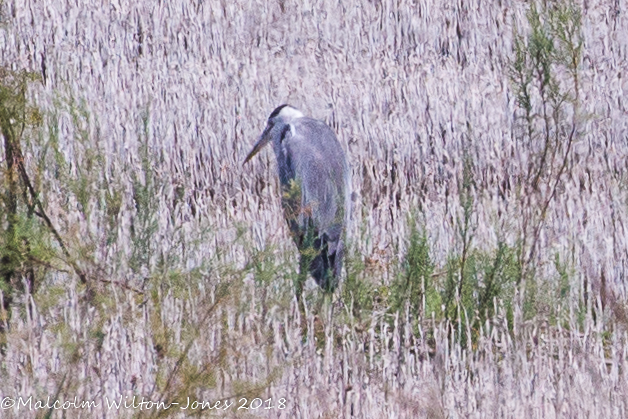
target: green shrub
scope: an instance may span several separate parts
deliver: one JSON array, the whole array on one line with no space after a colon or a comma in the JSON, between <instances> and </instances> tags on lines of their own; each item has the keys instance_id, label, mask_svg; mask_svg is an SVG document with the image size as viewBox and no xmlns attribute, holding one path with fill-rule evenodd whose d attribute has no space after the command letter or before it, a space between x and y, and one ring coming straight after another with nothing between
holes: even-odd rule
<instances>
[{"instance_id":1,"label":"green shrub","mask_svg":"<svg viewBox=\"0 0 628 419\"><path fill-rule=\"evenodd\" d=\"M581 32L581 13L578 6L571 2L545 4L539 7L533 2L526 16L530 27L528 34L522 34L515 26L513 47L514 57L510 67L510 78L516 98L517 110L517 139L528 154L529 163L521 177L522 183L518 189L518 203L521 213L521 241L519 258L521 290L525 290L527 280L535 280L534 268L537 256L538 242L550 206L554 200L557 190L569 168L572 147L578 136L578 124L581 117L579 100L580 82L579 69L583 43ZM537 285L530 284L530 291Z\"/></svg>"},{"instance_id":2,"label":"green shrub","mask_svg":"<svg viewBox=\"0 0 628 419\"><path fill-rule=\"evenodd\" d=\"M410 219L410 234L408 250L403 261L401 272L393 282L390 288L390 308L393 312L398 311L404 311L407 307L413 320L429 316L433 312L440 312L441 298L436 289L433 276L434 266L429 254L429 246L425 232L419 230L414 222Z\"/></svg>"}]
</instances>

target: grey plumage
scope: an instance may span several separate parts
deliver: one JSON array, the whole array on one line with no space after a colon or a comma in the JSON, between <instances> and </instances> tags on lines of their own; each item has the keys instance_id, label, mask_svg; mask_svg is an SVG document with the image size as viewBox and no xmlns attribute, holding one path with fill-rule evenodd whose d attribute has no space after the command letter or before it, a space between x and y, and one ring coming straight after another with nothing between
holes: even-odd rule
<instances>
[{"instance_id":1,"label":"grey plumage","mask_svg":"<svg viewBox=\"0 0 628 419\"><path fill-rule=\"evenodd\" d=\"M246 158L245 164L270 141L277 159L278 172L282 191L282 204L292 237L300 252L300 273L296 285L297 299L300 296L308 270L321 288L332 292L337 286L342 266L345 230L350 210L350 198L349 171L344 151L332 130L324 122L303 116L301 112L288 105L282 105L274 110L268 119L266 127L260 138Z\"/></svg>"}]
</instances>

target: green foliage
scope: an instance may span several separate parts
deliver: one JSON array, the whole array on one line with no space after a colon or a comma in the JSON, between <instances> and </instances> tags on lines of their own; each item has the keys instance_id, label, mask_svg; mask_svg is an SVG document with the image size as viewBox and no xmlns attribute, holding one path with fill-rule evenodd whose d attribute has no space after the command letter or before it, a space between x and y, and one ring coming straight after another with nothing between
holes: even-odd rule
<instances>
[{"instance_id":1,"label":"green foliage","mask_svg":"<svg viewBox=\"0 0 628 419\"><path fill-rule=\"evenodd\" d=\"M15 239L12 243L7 235L0 235L0 249L3 249L3 255L5 262L0 267L0 276L8 274L9 271L18 276L27 275L28 272L35 268L41 268L45 269L51 267L57 252L55 248L50 241L49 232L43 227L39 221L29 216L25 213L19 213L14 217L13 232Z\"/></svg>"},{"instance_id":2,"label":"green foliage","mask_svg":"<svg viewBox=\"0 0 628 419\"><path fill-rule=\"evenodd\" d=\"M26 90L29 83L38 79L34 74L25 71L17 72L1 68L0 73L0 131L4 154L1 159L5 162L0 180L0 286L4 295L2 311L6 309L11 301L14 288L21 288L23 277L28 282L30 290L37 287L33 270L36 265L46 264L51 248L44 231L39 230L33 219L36 207L31 185L25 169L21 142L25 130L38 126L41 121L41 116L38 109L29 105L26 96Z\"/></svg>"},{"instance_id":3,"label":"green foliage","mask_svg":"<svg viewBox=\"0 0 628 419\"><path fill-rule=\"evenodd\" d=\"M495 314L494 300L497 299L502 301L505 305L509 319L509 323L512 327L512 312L516 280L519 278L519 266L517 262L517 249L500 242L494 254L490 255L480 255L478 259L482 276L481 281L482 285L478 297L478 307L479 319L480 325Z\"/></svg>"},{"instance_id":4,"label":"green foliage","mask_svg":"<svg viewBox=\"0 0 628 419\"><path fill-rule=\"evenodd\" d=\"M140 135L139 155L141 171L132 170L131 175L133 190L133 200L136 212L131 225L131 237L133 245L133 251L129 265L136 271L145 268L149 273L152 267L151 260L155 243L154 236L158 228L157 214L158 210L158 200L160 185L154 171L154 158L151 153L148 143L148 130L147 126L148 112L142 116L143 124L143 131Z\"/></svg>"},{"instance_id":5,"label":"green foliage","mask_svg":"<svg viewBox=\"0 0 628 419\"><path fill-rule=\"evenodd\" d=\"M433 315L437 321L446 320L460 333L461 343L466 344L467 338L476 339L480 327L488 320L494 318L496 306L504 306L511 326L515 292L519 269L517 257L517 248L500 242L495 250L488 252L469 246L463 258L463 253L450 255L442 273L434 273L435 267L429 256L430 250L425 232L418 229L412 221L410 227L410 243L399 275L390 286L389 308L391 312L403 312L407 309L414 320L430 319ZM471 328L473 335L467 337L467 323Z\"/></svg>"},{"instance_id":6,"label":"green foliage","mask_svg":"<svg viewBox=\"0 0 628 419\"><path fill-rule=\"evenodd\" d=\"M461 242L461 250L460 257L450 257L447 264L447 272L445 290L443 298L446 317L450 320L458 319L462 321L461 315L468 315L469 311L473 308L478 286L475 255L472 249L472 243L477 225L474 219L474 206L475 200L474 195L475 183L473 177L473 161L466 146L464 147L462 175L459 181L459 197L462 209L462 215L457 217L458 234Z\"/></svg>"},{"instance_id":7,"label":"green foliage","mask_svg":"<svg viewBox=\"0 0 628 419\"><path fill-rule=\"evenodd\" d=\"M476 299L477 281L477 273L475 263L475 256L472 252L466 259L464 265L462 256L450 256L447 261L445 286L443 294L444 314L447 319L454 322L465 320L459 316L464 315L471 310L470 314L474 313L474 303ZM461 272L461 266L463 267Z\"/></svg>"},{"instance_id":8,"label":"green foliage","mask_svg":"<svg viewBox=\"0 0 628 419\"><path fill-rule=\"evenodd\" d=\"M256 285L262 288L266 288L272 285L273 281L277 280L278 270L275 260L275 250L274 246L268 246L262 250L255 252L249 265L253 269L254 277Z\"/></svg>"},{"instance_id":9,"label":"green foliage","mask_svg":"<svg viewBox=\"0 0 628 419\"><path fill-rule=\"evenodd\" d=\"M583 39L581 35L581 14L575 3L567 2L542 6L541 10L537 9L536 3L532 3L526 17L531 28L526 37L515 27L513 48L515 57L511 65L510 74L511 81L516 94L518 106L524 111L527 134L523 139L532 142L538 134L546 140L560 140L561 132L548 132L553 126L563 122L565 106L569 104L573 106L577 105L579 86L578 68L581 58ZM571 85L561 85L559 75L561 70L566 70L571 77ZM541 119L543 123L538 133L533 123L535 119ZM544 149L537 164L542 166L548 162L541 157L546 151ZM537 100L541 107L540 112L535 110Z\"/></svg>"},{"instance_id":10,"label":"green foliage","mask_svg":"<svg viewBox=\"0 0 628 419\"><path fill-rule=\"evenodd\" d=\"M156 287L152 287L151 300L150 324L155 350L160 360L159 369L156 373L156 389L159 393L162 400L181 400L191 395L216 386L216 379L228 353L227 345L233 347L237 345L233 342L226 342L227 336L223 337L220 350L196 363L190 362L188 354L203 329L208 327L210 322L214 324L220 321L226 322L225 315L221 309L235 304L234 299L243 296L239 293L233 293L234 289L233 284L241 283L243 272L239 272L233 277L217 285L212 294L207 294L195 302L194 313L182 324L181 337L182 342L176 342L175 334L170 324L164 322L161 304L164 300L163 295L166 291ZM172 412L162 411L157 416L168 416ZM223 325L224 329L228 329L228 325ZM188 293L192 290L188 285ZM222 319L218 318L222 312Z\"/></svg>"},{"instance_id":11,"label":"green foliage","mask_svg":"<svg viewBox=\"0 0 628 419\"><path fill-rule=\"evenodd\" d=\"M579 113L579 75L578 70L581 59L583 40L581 33L581 13L577 5L571 2L546 4L539 8L533 2L526 16L531 29L525 36L515 27L514 37L514 58L510 70L510 79L517 99L519 128L518 137L529 156L529 162L519 194L519 202L522 212L522 239L519 261L521 265L519 283L534 277L534 261L537 250L538 239L546 217L547 211L554 198L558 186L567 170L572 146L576 138Z\"/></svg>"},{"instance_id":12,"label":"green foliage","mask_svg":"<svg viewBox=\"0 0 628 419\"><path fill-rule=\"evenodd\" d=\"M469 324L473 333L472 339L475 340L480 327L488 320L494 318L496 305L501 305L505 306L510 326L512 326L512 314L514 301L516 280L518 276L517 250L503 243L499 243L497 249L491 252L485 252L475 249L471 250L465 264L464 273L465 281L461 282L460 267L462 256L451 256L447 264L445 288L443 294L445 309L444 315L465 337L463 344L466 339L465 325Z\"/></svg>"},{"instance_id":13,"label":"green foliage","mask_svg":"<svg viewBox=\"0 0 628 419\"><path fill-rule=\"evenodd\" d=\"M573 1L555 3L531 4L527 16L529 30L523 33L515 26L513 47L514 57L510 69L510 79L515 93L518 110L518 131L516 135L528 157L528 166L522 176L522 182L516 193L521 215L519 241L517 253L519 296L524 320L539 316L553 321L558 314L556 308L564 304L569 297L570 280L564 267L556 258L555 265L560 273L558 281L550 282L535 273L539 261L538 244L548 211L565 176L570 171L571 149L578 135L578 124L581 117L579 98L580 83L579 68L582 54L583 38L581 33L582 17L579 7Z\"/></svg>"},{"instance_id":14,"label":"green foliage","mask_svg":"<svg viewBox=\"0 0 628 419\"><path fill-rule=\"evenodd\" d=\"M558 274L557 287L557 293L556 297L563 301L569 297L571 286L569 278L570 278L568 267L565 262L561 262L560 257L556 252L554 260L554 265Z\"/></svg>"},{"instance_id":15,"label":"green foliage","mask_svg":"<svg viewBox=\"0 0 628 419\"><path fill-rule=\"evenodd\" d=\"M391 286L390 307L393 311L403 311L407 306L412 318L416 319L431 315L432 312L440 312L441 298L435 287L433 275L434 266L429 255L429 246L425 232L419 230L414 222L410 219L410 240L408 250L404 259L402 272Z\"/></svg>"},{"instance_id":16,"label":"green foliage","mask_svg":"<svg viewBox=\"0 0 628 419\"><path fill-rule=\"evenodd\" d=\"M554 260L554 267L558 276L549 278L543 281L536 281L532 284L537 292L537 298L533 300L530 297L530 302L526 299L527 306L533 309L528 312L523 312L530 318L534 315L540 314L549 321L552 326L561 323L563 327L569 328L569 323L562 320L569 316L569 309L572 298L571 292L575 274L566 262L561 260L559 255L555 253ZM575 309L578 313L584 313L587 309L582 303L576 300Z\"/></svg>"},{"instance_id":17,"label":"green foliage","mask_svg":"<svg viewBox=\"0 0 628 419\"><path fill-rule=\"evenodd\" d=\"M374 309L376 288L365 276L365 266L359 255L351 254L346 251L344 264L346 271L346 277L342 291L341 298L345 305L350 308L351 314L356 318L361 319Z\"/></svg>"},{"instance_id":18,"label":"green foliage","mask_svg":"<svg viewBox=\"0 0 628 419\"><path fill-rule=\"evenodd\" d=\"M100 190L108 190L107 175L107 169L105 161L105 151L100 148L99 144L90 133L90 127L94 124L86 103L71 96L63 96L59 94L55 101L55 109L47 116L48 130L49 134L40 146L42 150L39 157L39 170L43 172L53 167L55 177L59 182L56 186L61 188L67 194L75 198L80 210L88 220L91 216L92 204L101 195ZM70 122L72 136L65 141L71 141L69 146L61 145L60 120L64 118ZM69 159L65 158L69 152Z\"/></svg>"}]
</instances>

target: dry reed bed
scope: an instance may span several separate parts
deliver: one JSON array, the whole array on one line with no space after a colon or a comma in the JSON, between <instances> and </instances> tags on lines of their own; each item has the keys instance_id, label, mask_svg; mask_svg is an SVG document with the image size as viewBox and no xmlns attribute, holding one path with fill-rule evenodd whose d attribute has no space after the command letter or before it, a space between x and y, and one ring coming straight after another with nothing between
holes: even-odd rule
<instances>
[{"instance_id":1,"label":"dry reed bed","mask_svg":"<svg viewBox=\"0 0 628 419\"><path fill-rule=\"evenodd\" d=\"M241 163L273 107L287 101L334 127L350 158L355 195L351 244L374 274L367 278L389 283L391 264L403 256L407 243L407 214L420 208L435 263L442 268L449 254L459 251L460 186L465 148L474 160L476 247L491 250L501 238L514 245L522 221L514 190L508 188L525 172L529 156L517 137L514 98L508 78L514 21L525 29L525 2L378 2L353 5L327 0L297 4L290 2L86 2L24 0L4 2L6 24L0 31L0 62L44 74L43 84L32 85L31 98L58 126L58 144L68 163L68 177L92 176L87 209L62 187L53 170L42 170L38 182L49 212L75 252L85 248L93 271L140 289L164 259L173 272L196 272L190 283L141 297L114 285L94 309L81 301L76 280L62 273L51 274L44 286L57 291L54 297L26 297L16 305L2 368L1 394L91 400L138 394L153 400L172 395L159 392L182 352L190 365L206 365L206 387L181 395L215 400L241 393L287 399L287 409L250 412L253 416L296 417L626 417L628 390L626 379L626 331L612 322L613 311L595 322L590 314L606 278L606 293L626 305L626 175L628 120L624 95L628 91L626 21L614 2L588 2L583 10L582 117L569 176L550 207L536 262L543 278L557 277L552 258L558 253L573 266L573 301L590 291L585 330L579 332L571 306L569 330L547 328L540 322L517 323L517 341L511 341L503 315L487 326L473 351L460 348L444 325L434 325L435 356L428 357L427 336L414 336L402 316L389 325L383 312L359 321L337 306L337 326L308 317L310 338L301 344L298 313L290 300L289 279L295 256L281 216L273 158L269 151L243 169ZM136 183L148 185L155 180L147 223L157 226L144 243L148 249L145 263L135 270L132 231L141 222L133 193ZM264 294L245 268L255 253L270 246L280 273ZM110 228L101 204L107 191L121 193L120 211ZM34 171L42 143L56 133L48 121L42 137L27 148L27 160ZM112 417L156 413L97 409L99 416ZM91 173L83 166L94 149L104 159ZM228 297L218 295L221 282L235 282ZM153 159L147 171L142 165L144 143ZM70 417L91 417L94 413L79 410L67 412ZM117 232L113 241L103 239L107 227ZM186 385L179 375L170 388Z\"/></svg>"}]
</instances>

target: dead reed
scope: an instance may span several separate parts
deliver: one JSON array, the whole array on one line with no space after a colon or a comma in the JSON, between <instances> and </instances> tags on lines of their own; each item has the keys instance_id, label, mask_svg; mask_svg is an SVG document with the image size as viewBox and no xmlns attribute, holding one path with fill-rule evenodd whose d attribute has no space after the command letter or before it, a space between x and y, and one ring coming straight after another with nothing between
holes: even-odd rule
<instances>
[{"instance_id":1,"label":"dead reed","mask_svg":"<svg viewBox=\"0 0 628 419\"><path fill-rule=\"evenodd\" d=\"M0 412L1 417L142 417L146 416L309 417L627 417L628 383L627 226L627 19L617 2L603 1L531 7L529 2L408 2L387 0L354 4L329 0L298 2L111 1L7 0L1 3L0 50L1 191L0 216L3 285L2 336L0 403L10 398L94 401L99 407L67 409L14 407ZM307 337L302 339L300 314L291 295L297 255L283 221L272 153L267 152L243 169L242 162L273 107L286 102L331 125L349 154L355 197L345 284L328 305L313 286L307 293ZM182 410L188 400L236 402L228 410ZM177 404L166 410L144 404L129 408L107 408L111 399L131 402L133 398ZM15 90L15 74L28 74L25 91ZM6 158L12 146L19 147L19 160Z\"/></svg>"}]
</instances>

